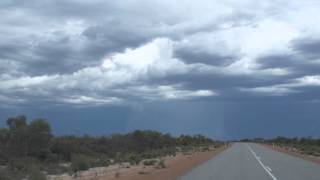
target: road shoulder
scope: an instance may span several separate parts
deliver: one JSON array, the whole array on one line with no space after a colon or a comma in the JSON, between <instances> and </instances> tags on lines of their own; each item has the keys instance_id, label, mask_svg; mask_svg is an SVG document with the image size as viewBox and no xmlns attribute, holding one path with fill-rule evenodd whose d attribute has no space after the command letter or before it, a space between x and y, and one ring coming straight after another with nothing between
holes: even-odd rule
<instances>
[{"instance_id":1,"label":"road shoulder","mask_svg":"<svg viewBox=\"0 0 320 180\"><path fill-rule=\"evenodd\" d=\"M283 153L299 158L309 161L320 164L320 157L313 156L299 153L299 152L292 151L288 149L276 146L274 146L267 144L263 144L263 146L276 151Z\"/></svg>"}]
</instances>

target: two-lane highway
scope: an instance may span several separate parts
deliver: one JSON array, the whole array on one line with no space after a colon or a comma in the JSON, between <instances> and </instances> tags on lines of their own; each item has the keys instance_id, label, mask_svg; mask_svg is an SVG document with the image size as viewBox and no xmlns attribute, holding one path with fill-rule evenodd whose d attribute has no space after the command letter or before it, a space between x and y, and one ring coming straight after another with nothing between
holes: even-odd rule
<instances>
[{"instance_id":1,"label":"two-lane highway","mask_svg":"<svg viewBox=\"0 0 320 180\"><path fill-rule=\"evenodd\" d=\"M320 165L282 153L272 150L261 145L250 143L236 143L231 147L210 160L200 165L188 173L178 178L180 180L320 180Z\"/></svg>"}]
</instances>

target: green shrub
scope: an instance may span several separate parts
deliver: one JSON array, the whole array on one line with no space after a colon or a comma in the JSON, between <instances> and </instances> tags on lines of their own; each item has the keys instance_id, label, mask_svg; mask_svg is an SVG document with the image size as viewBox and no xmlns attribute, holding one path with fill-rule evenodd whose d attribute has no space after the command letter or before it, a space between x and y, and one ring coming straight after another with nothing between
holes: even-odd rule
<instances>
[{"instance_id":1,"label":"green shrub","mask_svg":"<svg viewBox=\"0 0 320 180\"><path fill-rule=\"evenodd\" d=\"M29 170L30 166L31 165L35 165L39 164L39 161L36 159L30 157L26 157L24 158L12 158L9 162L8 166L8 170L13 171L27 172Z\"/></svg>"},{"instance_id":2,"label":"green shrub","mask_svg":"<svg viewBox=\"0 0 320 180\"><path fill-rule=\"evenodd\" d=\"M71 167L63 166L62 166L58 164L43 164L43 166L42 166L45 171L49 174L63 174L63 173L71 171Z\"/></svg>"},{"instance_id":3,"label":"green shrub","mask_svg":"<svg viewBox=\"0 0 320 180\"><path fill-rule=\"evenodd\" d=\"M74 154L72 155L72 159L71 166L73 171L75 172L79 171L88 170L90 167L90 163L91 159L88 157L84 155L80 154Z\"/></svg>"},{"instance_id":4,"label":"green shrub","mask_svg":"<svg viewBox=\"0 0 320 180\"><path fill-rule=\"evenodd\" d=\"M100 156L95 159L93 164L92 165L92 166L97 167L105 167L110 165L111 164L110 159L106 156L102 155L98 155Z\"/></svg>"},{"instance_id":5,"label":"green shrub","mask_svg":"<svg viewBox=\"0 0 320 180\"><path fill-rule=\"evenodd\" d=\"M6 169L0 169L0 179L3 180L13 180L12 175L11 177L10 172Z\"/></svg>"},{"instance_id":6,"label":"green shrub","mask_svg":"<svg viewBox=\"0 0 320 180\"><path fill-rule=\"evenodd\" d=\"M144 160L143 163L145 166L151 166L156 164L157 162L157 160L153 159L149 160Z\"/></svg>"},{"instance_id":7,"label":"green shrub","mask_svg":"<svg viewBox=\"0 0 320 180\"><path fill-rule=\"evenodd\" d=\"M131 154L129 155L128 156L128 162L130 162L130 164L135 165L135 164L139 164L141 160L141 157L137 154Z\"/></svg>"},{"instance_id":8,"label":"green shrub","mask_svg":"<svg viewBox=\"0 0 320 180\"><path fill-rule=\"evenodd\" d=\"M29 170L28 175L28 179L33 180L46 180L46 176L44 174L40 169L40 168L34 165L32 165Z\"/></svg>"},{"instance_id":9,"label":"green shrub","mask_svg":"<svg viewBox=\"0 0 320 180\"><path fill-rule=\"evenodd\" d=\"M57 154L49 153L47 156L46 161L44 162L49 163L55 163L55 164L59 163L59 158Z\"/></svg>"}]
</instances>

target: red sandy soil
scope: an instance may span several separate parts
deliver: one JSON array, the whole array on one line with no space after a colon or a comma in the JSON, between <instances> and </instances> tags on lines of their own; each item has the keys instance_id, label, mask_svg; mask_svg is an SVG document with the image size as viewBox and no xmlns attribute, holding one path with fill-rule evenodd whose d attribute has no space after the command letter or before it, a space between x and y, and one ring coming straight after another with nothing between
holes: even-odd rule
<instances>
[{"instance_id":1,"label":"red sandy soil","mask_svg":"<svg viewBox=\"0 0 320 180\"><path fill-rule=\"evenodd\" d=\"M222 147L218 148L213 148L208 151L204 152L196 152L185 155L180 153L175 156L168 156L161 158L164 162L166 167L161 169L154 168L156 166L144 166L142 162L138 165L131 165L127 163L113 165L106 167L100 167L92 168L86 171L81 171L76 174L72 176L67 174L57 175L49 175L47 180L173 180L191 170L196 166L210 159L225 149L227 147Z\"/></svg>"},{"instance_id":2,"label":"red sandy soil","mask_svg":"<svg viewBox=\"0 0 320 180\"><path fill-rule=\"evenodd\" d=\"M265 146L271 149L275 150L279 152L285 153L293 156L301 158L305 160L311 161L316 163L320 163L320 157L308 155L299 153L300 152L290 150L289 148L285 148L277 146L274 146L266 144L263 146Z\"/></svg>"},{"instance_id":3,"label":"red sandy soil","mask_svg":"<svg viewBox=\"0 0 320 180\"><path fill-rule=\"evenodd\" d=\"M225 149L225 147L221 147L210 151L204 152L198 152L191 155L177 155L176 157L172 158L173 157L168 157L164 158L165 160L166 168L162 169L156 169L152 167L141 171L137 170L132 170L134 171L129 174L120 174L118 178L113 177L109 180L173 180L191 170L195 167L210 159Z\"/></svg>"}]
</instances>

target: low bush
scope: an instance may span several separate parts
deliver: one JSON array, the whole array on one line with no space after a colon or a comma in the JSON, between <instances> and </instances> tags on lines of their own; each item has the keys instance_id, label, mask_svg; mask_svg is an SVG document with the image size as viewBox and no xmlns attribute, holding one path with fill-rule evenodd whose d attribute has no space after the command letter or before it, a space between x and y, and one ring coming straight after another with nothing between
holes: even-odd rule
<instances>
[{"instance_id":1,"label":"low bush","mask_svg":"<svg viewBox=\"0 0 320 180\"><path fill-rule=\"evenodd\" d=\"M9 171L8 171L5 169L0 169L0 179L3 180L14 180L12 177L12 176Z\"/></svg>"},{"instance_id":2,"label":"low bush","mask_svg":"<svg viewBox=\"0 0 320 180\"><path fill-rule=\"evenodd\" d=\"M62 166L59 164L53 164L49 163L47 164L43 164L42 166L43 170L47 172L49 174L61 174L67 172L72 171L71 167L63 166Z\"/></svg>"},{"instance_id":3,"label":"low bush","mask_svg":"<svg viewBox=\"0 0 320 180\"><path fill-rule=\"evenodd\" d=\"M92 159L91 159L87 156L80 154L73 154L72 157L71 165L72 169L74 172L88 170L90 168Z\"/></svg>"},{"instance_id":4,"label":"low bush","mask_svg":"<svg viewBox=\"0 0 320 180\"><path fill-rule=\"evenodd\" d=\"M46 180L46 176L44 174L40 169L39 167L35 165L31 165L29 169L28 175L28 179L31 180Z\"/></svg>"},{"instance_id":5,"label":"low bush","mask_svg":"<svg viewBox=\"0 0 320 180\"><path fill-rule=\"evenodd\" d=\"M140 163L142 159L140 155L136 154L129 154L127 157L127 162L128 162L133 165L138 164Z\"/></svg>"},{"instance_id":6,"label":"low bush","mask_svg":"<svg viewBox=\"0 0 320 180\"><path fill-rule=\"evenodd\" d=\"M201 147L201 152L209 151L211 149L207 146L203 146L205 147Z\"/></svg>"},{"instance_id":7,"label":"low bush","mask_svg":"<svg viewBox=\"0 0 320 180\"><path fill-rule=\"evenodd\" d=\"M156 168L161 169L166 168L166 165L164 159L161 159L158 163L156 167Z\"/></svg>"},{"instance_id":8,"label":"low bush","mask_svg":"<svg viewBox=\"0 0 320 180\"><path fill-rule=\"evenodd\" d=\"M153 159L149 160L144 160L143 163L145 166L151 166L155 165L158 161L156 159Z\"/></svg>"}]
</instances>

